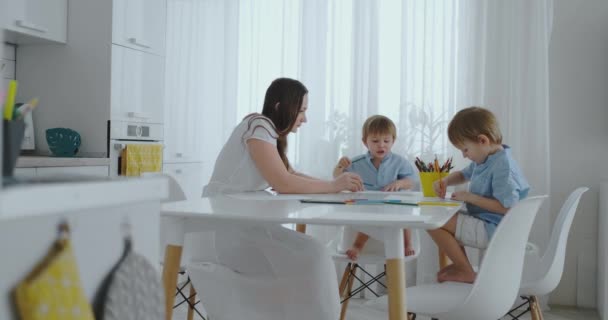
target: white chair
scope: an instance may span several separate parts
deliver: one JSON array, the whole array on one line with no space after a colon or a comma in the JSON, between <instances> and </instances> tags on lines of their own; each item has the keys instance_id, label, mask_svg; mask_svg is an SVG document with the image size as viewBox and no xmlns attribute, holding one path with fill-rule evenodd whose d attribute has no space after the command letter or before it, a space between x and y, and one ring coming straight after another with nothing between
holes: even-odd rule
<instances>
[{"instance_id":1,"label":"white chair","mask_svg":"<svg viewBox=\"0 0 608 320\"><path fill-rule=\"evenodd\" d=\"M524 302L507 313L514 319L518 319L527 312L531 312L532 318L534 320L543 318L541 309L538 303L537 296L547 295L553 291L559 283L563 272L567 241L570 228L580 200L582 196L590 188L584 187L580 187L572 192L562 206L556 220L552 230L549 243L545 252L542 256L538 255L538 250L531 250L532 254L527 254L525 258L523 273L519 293ZM514 313L523 306L527 306L524 311L516 315Z\"/></svg>"},{"instance_id":2,"label":"white chair","mask_svg":"<svg viewBox=\"0 0 608 320\"><path fill-rule=\"evenodd\" d=\"M162 260L165 254L165 250L168 250L169 254L175 254L179 252L182 256L181 262L178 270L166 270L168 274L179 274L186 277L186 280L175 285L177 293L175 295L181 296L181 301L173 305L173 310L184 303L188 303L188 310L187 319L192 320L195 312L201 319L206 319L196 307L201 302L196 300L196 292L191 282L190 278L186 275L185 264L183 261L187 261L190 259L191 245L184 245L184 249L183 253L173 246L169 245L174 237L184 237L184 234L167 234L167 230L173 230L166 220L161 217L160 238L160 248L161 266L163 261ZM175 178L169 175L155 172L156 173L142 173L142 178L162 176L168 180L169 193L168 197L160 202L165 203L181 201L187 199L185 193ZM185 288L190 284L190 290L187 296L185 292ZM175 294L167 290L165 294ZM188 235L186 235L186 242L188 242Z\"/></svg>"},{"instance_id":3,"label":"white chair","mask_svg":"<svg viewBox=\"0 0 608 320\"><path fill-rule=\"evenodd\" d=\"M342 264L347 263L340 282L339 288L341 307L340 320L346 319L346 313L350 298L367 289L377 297L381 296L370 286L375 283L386 289L386 285L381 281L386 275L386 270L374 276L362 267L366 265L384 265L386 260L384 252L384 247L381 241L374 239L370 237L361 253L356 261L352 261L345 253L353 242L356 236L356 231L348 227L343 227L339 241L337 239L330 244L330 248L334 262ZM414 251L414 255L404 257L405 262L413 261L417 258L420 252L420 244L419 235L417 230L411 230L411 239ZM370 278L369 280L364 280L356 273L359 270ZM353 284L357 281L360 285L353 289Z\"/></svg>"},{"instance_id":4,"label":"white chair","mask_svg":"<svg viewBox=\"0 0 608 320\"><path fill-rule=\"evenodd\" d=\"M522 273L526 243L535 217L543 201L547 196L528 197L520 202L509 211L498 226L490 242L474 284L450 282L409 287L406 293L406 297L408 312L430 316L434 319L469 320L480 320L497 319L503 316L513 304L517 296ZM371 307L386 310L386 298L382 297L379 301L374 302Z\"/></svg>"}]
</instances>

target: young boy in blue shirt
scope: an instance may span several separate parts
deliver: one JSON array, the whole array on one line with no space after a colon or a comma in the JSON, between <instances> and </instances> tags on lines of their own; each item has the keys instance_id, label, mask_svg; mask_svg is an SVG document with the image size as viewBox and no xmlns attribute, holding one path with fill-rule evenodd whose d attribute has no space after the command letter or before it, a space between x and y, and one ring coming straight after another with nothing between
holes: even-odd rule
<instances>
[{"instance_id":1,"label":"young boy in blue shirt","mask_svg":"<svg viewBox=\"0 0 608 320\"><path fill-rule=\"evenodd\" d=\"M519 166L513 158L510 147L502 144L502 137L496 117L488 110L477 107L471 107L458 111L448 126L448 136L451 143L462 152L463 156L471 160L471 164L461 171L455 171L443 179L443 183L435 182L433 186L438 196L445 197L447 186L470 182L468 191L452 192L452 199L465 202L467 211L457 213L441 228L428 231L440 249L444 251L453 263L438 272L438 282L453 281L470 283L474 282L476 275L464 251L464 246L486 248L498 224L511 207L527 196L530 187Z\"/></svg>"},{"instance_id":2,"label":"young boy in blue shirt","mask_svg":"<svg viewBox=\"0 0 608 320\"><path fill-rule=\"evenodd\" d=\"M410 163L403 157L392 153L391 149L396 139L396 127L390 119L381 115L375 115L368 118L363 125L362 140L368 151L367 153L353 158L341 157L333 172L334 177L346 172L353 172L358 174L363 181L364 189L369 190L396 191L410 189L415 185L415 173ZM346 251L347 256L352 260L356 260L369 237L363 233L359 232L351 248ZM413 255L414 251L411 244L410 233L406 228L404 232L404 239L405 255Z\"/></svg>"}]
</instances>

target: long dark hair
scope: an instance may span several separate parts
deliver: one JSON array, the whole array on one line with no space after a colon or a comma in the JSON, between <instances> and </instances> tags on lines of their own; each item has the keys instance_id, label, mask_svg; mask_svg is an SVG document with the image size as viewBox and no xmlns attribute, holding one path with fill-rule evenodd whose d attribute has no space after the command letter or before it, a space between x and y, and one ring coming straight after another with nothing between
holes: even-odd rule
<instances>
[{"instance_id":1,"label":"long dark hair","mask_svg":"<svg viewBox=\"0 0 608 320\"><path fill-rule=\"evenodd\" d=\"M288 78L278 78L271 83L266 92L262 113L262 115L270 119L278 135L277 142L277 149L280 156L287 169L290 170L290 165L286 155L287 147L287 136L291 131L295 123L303 102L304 96L308 93L307 89L300 81Z\"/></svg>"}]
</instances>

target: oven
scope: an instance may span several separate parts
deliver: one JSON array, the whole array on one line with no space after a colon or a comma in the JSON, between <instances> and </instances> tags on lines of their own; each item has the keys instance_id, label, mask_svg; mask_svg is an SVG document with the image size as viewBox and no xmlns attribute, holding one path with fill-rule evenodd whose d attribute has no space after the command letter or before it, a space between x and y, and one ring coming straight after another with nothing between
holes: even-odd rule
<instances>
[{"instance_id":1,"label":"oven","mask_svg":"<svg viewBox=\"0 0 608 320\"><path fill-rule=\"evenodd\" d=\"M120 175L121 165L121 157L122 151L127 145L136 144L158 144L163 145L163 125L161 124L120 121L108 121L108 148L107 152L110 160L110 176L116 176Z\"/></svg>"}]
</instances>

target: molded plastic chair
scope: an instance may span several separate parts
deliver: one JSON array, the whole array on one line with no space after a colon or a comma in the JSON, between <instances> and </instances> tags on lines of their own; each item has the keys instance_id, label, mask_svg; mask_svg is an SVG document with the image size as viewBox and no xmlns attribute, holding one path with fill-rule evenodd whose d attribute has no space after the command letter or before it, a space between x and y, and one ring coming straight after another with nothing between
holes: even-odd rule
<instances>
[{"instance_id":1,"label":"molded plastic chair","mask_svg":"<svg viewBox=\"0 0 608 320\"><path fill-rule=\"evenodd\" d=\"M408 312L427 315L435 319L480 320L497 319L505 315L514 302L518 294L523 267L526 243L535 217L542 203L547 196L528 197L520 202L509 211L502 220L490 242L476 279L473 284L450 282L409 287L406 293ZM386 309L386 300L383 296L381 301L376 301L372 307Z\"/></svg>"},{"instance_id":2,"label":"molded plastic chair","mask_svg":"<svg viewBox=\"0 0 608 320\"><path fill-rule=\"evenodd\" d=\"M532 253L526 255L525 260L523 274L520 287L519 295L526 301L510 311L509 314L513 319L518 319L529 310L532 314L532 319L542 319L542 312L537 297L551 293L557 286L560 282L564 267L564 263L568 236L578 205L582 196L590 188L584 187L579 187L571 193L561 208L552 230L548 246L542 257L538 255L538 250L533 250ZM516 310L527 305L526 309L518 315L514 315Z\"/></svg>"},{"instance_id":3,"label":"molded plastic chair","mask_svg":"<svg viewBox=\"0 0 608 320\"><path fill-rule=\"evenodd\" d=\"M386 260L384 252L384 247L381 241L374 239L370 237L361 253L356 261L352 261L345 253L353 242L356 236L356 231L348 227L344 227L341 236L341 241L335 241L330 245L333 252L332 257L334 262L347 263L340 282L339 289L341 304L340 320L345 320L346 313L350 298L367 289L377 297L381 296L369 286L376 283L386 289L386 285L380 281L386 276L386 270L374 276L362 267L366 265L384 265ZM411 239L413 247L415 253L410 256L404 256L404 262L414 261L418 256L420 252L420 244L419 235L417 230L411 230ZM364 280L356 274L358 270L370 277L370 280ZM356 280L360 285L353 289L353 285Z\"/></svg>"},{"instance_id":4,"label":"molded plastic chair","mask_svg":"<svg viewBox=\"0 0 608 320\"><path fill-rule=\"evenodd\" d=\"M206 319L196 307L201 302L196 300L196 292L189 276L186 275L185 264L181 262L179 270L171 271L171 273L176 272L187 277L183 283L176 285L176 296L179 295L182 300L174 305L173 306L173 310L184 303L188 303L188 312L187 319L192 320L195 312L202 319ZM187 200L185 193L175 178L169 175L161 173L143 173L141 177L161 176L167 178L169 186L169 196L161 202L166 203ZM161 225L160 248L161 252L160 256L162 261L167 246L170 242L171 235L167 235L165 231L168 228L163 228L164 222L161 216ZM192 245L185 245L181 261L188 261L191 251L189 250ZM189 284L190 286L189 294L186 296L185 289ZM188 239L187 234L185 239ZM175 250L171 248L168 250ZM182 235L177 235L181 237Z\"/></svg>"}]
</instances>

